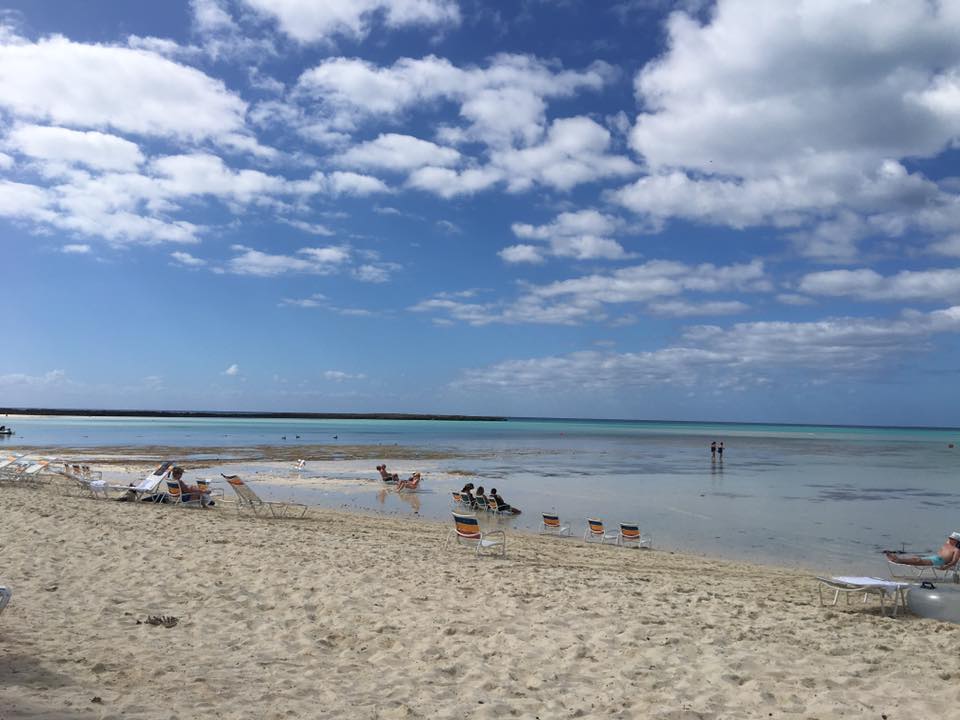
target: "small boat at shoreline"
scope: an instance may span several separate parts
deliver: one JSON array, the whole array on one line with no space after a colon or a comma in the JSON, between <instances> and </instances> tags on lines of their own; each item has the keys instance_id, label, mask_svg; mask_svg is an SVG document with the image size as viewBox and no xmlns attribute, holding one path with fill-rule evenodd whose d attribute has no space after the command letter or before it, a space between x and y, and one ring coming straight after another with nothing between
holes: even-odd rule
<instances>
[{"instance_id":1,"label":"small boat at shoreline","mask_svg":"<svg viewBox=\"0 0 960 720\"><path fill-rule=\"evenodd\" d=\"M13 435L15 433L12 429L4 427L0 427L0 435L7 436Z\"/></svg>"}]
</instances>

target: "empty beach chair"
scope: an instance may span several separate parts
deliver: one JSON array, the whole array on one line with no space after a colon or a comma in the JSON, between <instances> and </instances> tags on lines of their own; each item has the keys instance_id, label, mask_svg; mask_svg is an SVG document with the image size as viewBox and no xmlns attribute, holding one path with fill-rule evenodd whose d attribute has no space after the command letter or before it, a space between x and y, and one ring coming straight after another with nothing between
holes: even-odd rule
<instances>
[{"instance_id":1,"label":"empty beach chair","mask_svg":"<svg viewBox=\"0 0 960 720\"><path fill-rule=\"evenodd\" d=\"M20 473L29 466L28 456L21 454L10 454L0 458L0 479L8 478Z\"/></svg>"},{"instance_id":2,"label":"empty beach chair","mask_svg":"<svg viewBox=\"0 0 960 720\"><path fill-rule=\"evenodd\" d=\"M452 491L452 497L453 501L456 505L460 505L464 504L464 500L462 495L460 492Z\"/></svg>"},{"instance_id":3,"label":"empty beach chair","mask_svg":"<svg viewBox=\"0 0 960 720\"><path fill-rule=\"evenodd\" d=\"M618 544L625 547L651 547L653 539L649 536L642 536L638 524L628 523L619 523L619 529Z\"/></svg>"},{"instance_id":4,"label":"empty beach chair","mask_svg":"<svg viewBox=\"0 0 960 720\"><path fill-rule=\"evenodd\" d=\"M8 588L4 586L0 586L0 614L9 603L12 596L12 591Z\"/></svg>"},{"instance_id":5,"label":"empty beach chair","mask_svg":"<svg viewBox=\"0 0 960 720\"><path fill-rule=\"evenodd\" d=\"M614 543L619 542L620 533L617 531L606 532L602 520L594 518L586 518L587 526L583 538L585 542L595 541L603 544L608 540Z\"/></svg>"},{"instance_id":6,"label":"empty beach chair","mask_svg":"<svg viewBox=\"0 0 960 720\"><path fill-rule=\"evenodd\" d=\"M238 475L226 475L221 473L237 496L237 511L250 510L255 515L276 518L295 519L302 518L306 513L308 506L304 504L291 502L285 502L263 501Z\"/></svg>"},{"instance_id":7,"label":"empty beach chair","mask_svg":"<svg viewBox=\"0 0 960 720\"><path fill-rule=\"evenodd\" d=\"M71 482L70 486L84 495L96 498L107 498L110 489L106 482L102 480L102 472L92 472L88 466L82 466L68 463L64 463L64 470L56 472Z\"/></svg>"},{"instance_id":8,"label":"empty beach chair","mask_svg":"<svg viewBox=\"0 0 960 720\"><path fill-rule=\"evenodd\" d=\"M158 492L158 488L173 470L173 462L163 462L143 479L139 483L126 486L109 486L111 490L124 490L127 494L127 499L137 501L150 499L155 502L162 500L166 495L162 492Z\"/></svg>"},{"instance_id":9,"label":"empty beach chair","mask_svg":"<svg viewBox=\"0 0 960 720\"><path fill-rule=\"evenodd\" d=\"M505 533L501 530L482 532L476 517L452 512L455 525L451 536L458 543L465 542L475 547L476 554L481 555L484 551L505 556L506 550L506 540Z\"/></svg>"},{"instance_id":10,"label":"empty beach chair","mask_svg":"<svg viewBox=\"0 0 960 720\"><path fill-rule=\"evenodd\" d=\"M551 513L542 513L542 521L539 530L540 534L549 534L559 536L570 536L571 532L569 526L562 526L558 515Z\"/></svg>"},{"instance_id":11,"label":"empty beach chair","mask_svg":"<svg viewBox=\"0 0 960 720\"><path fill-rule=\"evenodd\" d=\"M892 599L892 617L897 615L898 605L906 611L905 589L909 588L909 584L890 581L871 577L849 576L837 576L828 578L818 576L818 593L821 606L828 604L832 606L837 604L840 593L844 593L849 605L851 595L863 594L863 601L865 604L869 596L879 597L881 609L881 614L885 614L885 600ZM823 595L823 590L825 586L835 591L832 602L824 604Z\"/></svg>"}]
</instances>

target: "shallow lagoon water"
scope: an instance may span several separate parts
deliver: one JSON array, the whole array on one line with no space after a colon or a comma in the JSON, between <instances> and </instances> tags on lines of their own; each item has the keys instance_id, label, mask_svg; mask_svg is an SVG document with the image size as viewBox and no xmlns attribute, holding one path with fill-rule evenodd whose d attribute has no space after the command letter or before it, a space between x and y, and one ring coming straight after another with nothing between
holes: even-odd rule
<instances>
[{"instance_id":1,"label":"shallow lagoon water","mask_svg":"<svg viewBox=\"0 0 960 720\"><path fill-rule=\"evenodd\" d=\"M638 521L659 547L833 571L885 573L877 551L884 548L923 550L938 547L946 533L960 526L960 450L947 447L960 439L960 430L935 429L518 419L504 422L341 420L9 417L1 420L19 433L0 445L82 447L163 445L196 447L317 444L383 445L386 460L392 444L448 452L451 458L420 463L387 461L399 471L426 470L426 492L404 500L371 482L348 489L316 487L307 479L291 491L303 500L333 507L346 506L448 518L451 491L466 482L497 488L508 501L525 510L524 516L496 521L521 529L536 530L540 511L555 510L581 535L586 516L600 516L609 522ZM709 443L724 440L726 451L723 462L711 462ZM311 462L310 471L323 476L323 463ZM372 465L368 473L360 466L358 477L376 478ZM290 495L287 486L266 490Z\"/></svg>"}]
</instances>

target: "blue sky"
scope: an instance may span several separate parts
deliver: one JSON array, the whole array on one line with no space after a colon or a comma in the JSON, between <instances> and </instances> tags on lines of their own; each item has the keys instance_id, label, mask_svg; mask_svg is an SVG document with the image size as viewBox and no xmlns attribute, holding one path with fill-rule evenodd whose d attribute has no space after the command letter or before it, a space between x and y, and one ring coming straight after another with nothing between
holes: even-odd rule
<instances>
[{"instance_id":1,"label":"blue sky","mask_svg":"<svg viewBox=\"0 0 960 720\"><path fill-rule=\"evenodd\" d=\"M196 0L187 3L61 2L8 2L0 16L0 246L7 308L0 316L0 405L318 411L390 411L630 418L959 425L957 348L960 337L960 3L895 0L660 2L389 0Z\"/></svg>"}]
</instances>

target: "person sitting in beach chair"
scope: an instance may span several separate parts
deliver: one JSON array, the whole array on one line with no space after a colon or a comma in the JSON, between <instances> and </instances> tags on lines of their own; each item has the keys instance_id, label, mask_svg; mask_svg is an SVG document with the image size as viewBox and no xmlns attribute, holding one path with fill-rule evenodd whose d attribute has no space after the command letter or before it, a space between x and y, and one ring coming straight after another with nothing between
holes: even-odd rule
<instances>
[{"instance_id":1,"label":"person sitting in beach chair","mask_svg":"<svg viewBox=\"0 0 960 720\"><path fill-rule=\"evenodd\" d=\"M385 463L382 465L378 465L376 469L379 471L382 481L388 483L395 483L399 482L399 475L395 473L392 474L387 471Z\"/></svg>"},{"instance_id":2,"label":"person sitting in beach chair","mask_svg":"<svg viewBox=\"0 0 960 720\"><path fill-rule=\"evenodd\" d=\"M397 491L406 490L416 490L418 487L421 480L421 473L415 472L406 480L398 480L396 486Z\"/></svg>"},{"instance_id":3,"label":"person sitting in beach chair","mask_svg":"<svg viewBox=\"0 0 960 720\"><path fill-rule=\"evenodd\" d=\"M204 501L206 494L199 486L191 485L182 480L184 471L182 467L177 466L172 469L172 480L176 483L179 488L180 503L184 504L194 502L198 502L202 505L211 504Z\"/></svg>"},{"instance_id":4,"label":"person sitting in beach chair","mask_svg":"<svg viewBox=\"0 0 960 720\"><path fill-rule=\"evenodd\" d=\"M898 554L892 551L884 551L887 560L894 564L916 566L927 566L942 570L956 566L960 558L960 531L955 531L949 535L936 554L923 556Z\"/></svg>"},{"instance_id":5,"label":"person sitting in beach chair","mask_svg":"<svg viewBox=\"0 0 960 720\"><path fill-rule=\"evenodd\" d=\"M507 504L497 492L497 488L492 488L488 497L488 499L494 501L496 504L496 511L503 514L512 514L516 515L522 513L519 509Z\"/></svg>"},{"instance_id":6,"label":"person sitting in beach chair","mask_svg":"<svg viewBox=\"0 0 960 720\"><path fill-rule=\"evenodd\" d=\"M469 482L465 484L460 492L461 500L462 504L468 507L475 507L476 503L476 500L472 492L474 488L474 483Z\"/></svg>"},{"instance_id":7,"label":"person sitting in beach chair","mask_svg":"<svg viewBox=\"0 0 960 720\"><path fill-rule=\"evenodd\" d=\"M482 486L478 486L473 500L477 509L489 510L488 499Z\"/></svg>"}]
</instances>

